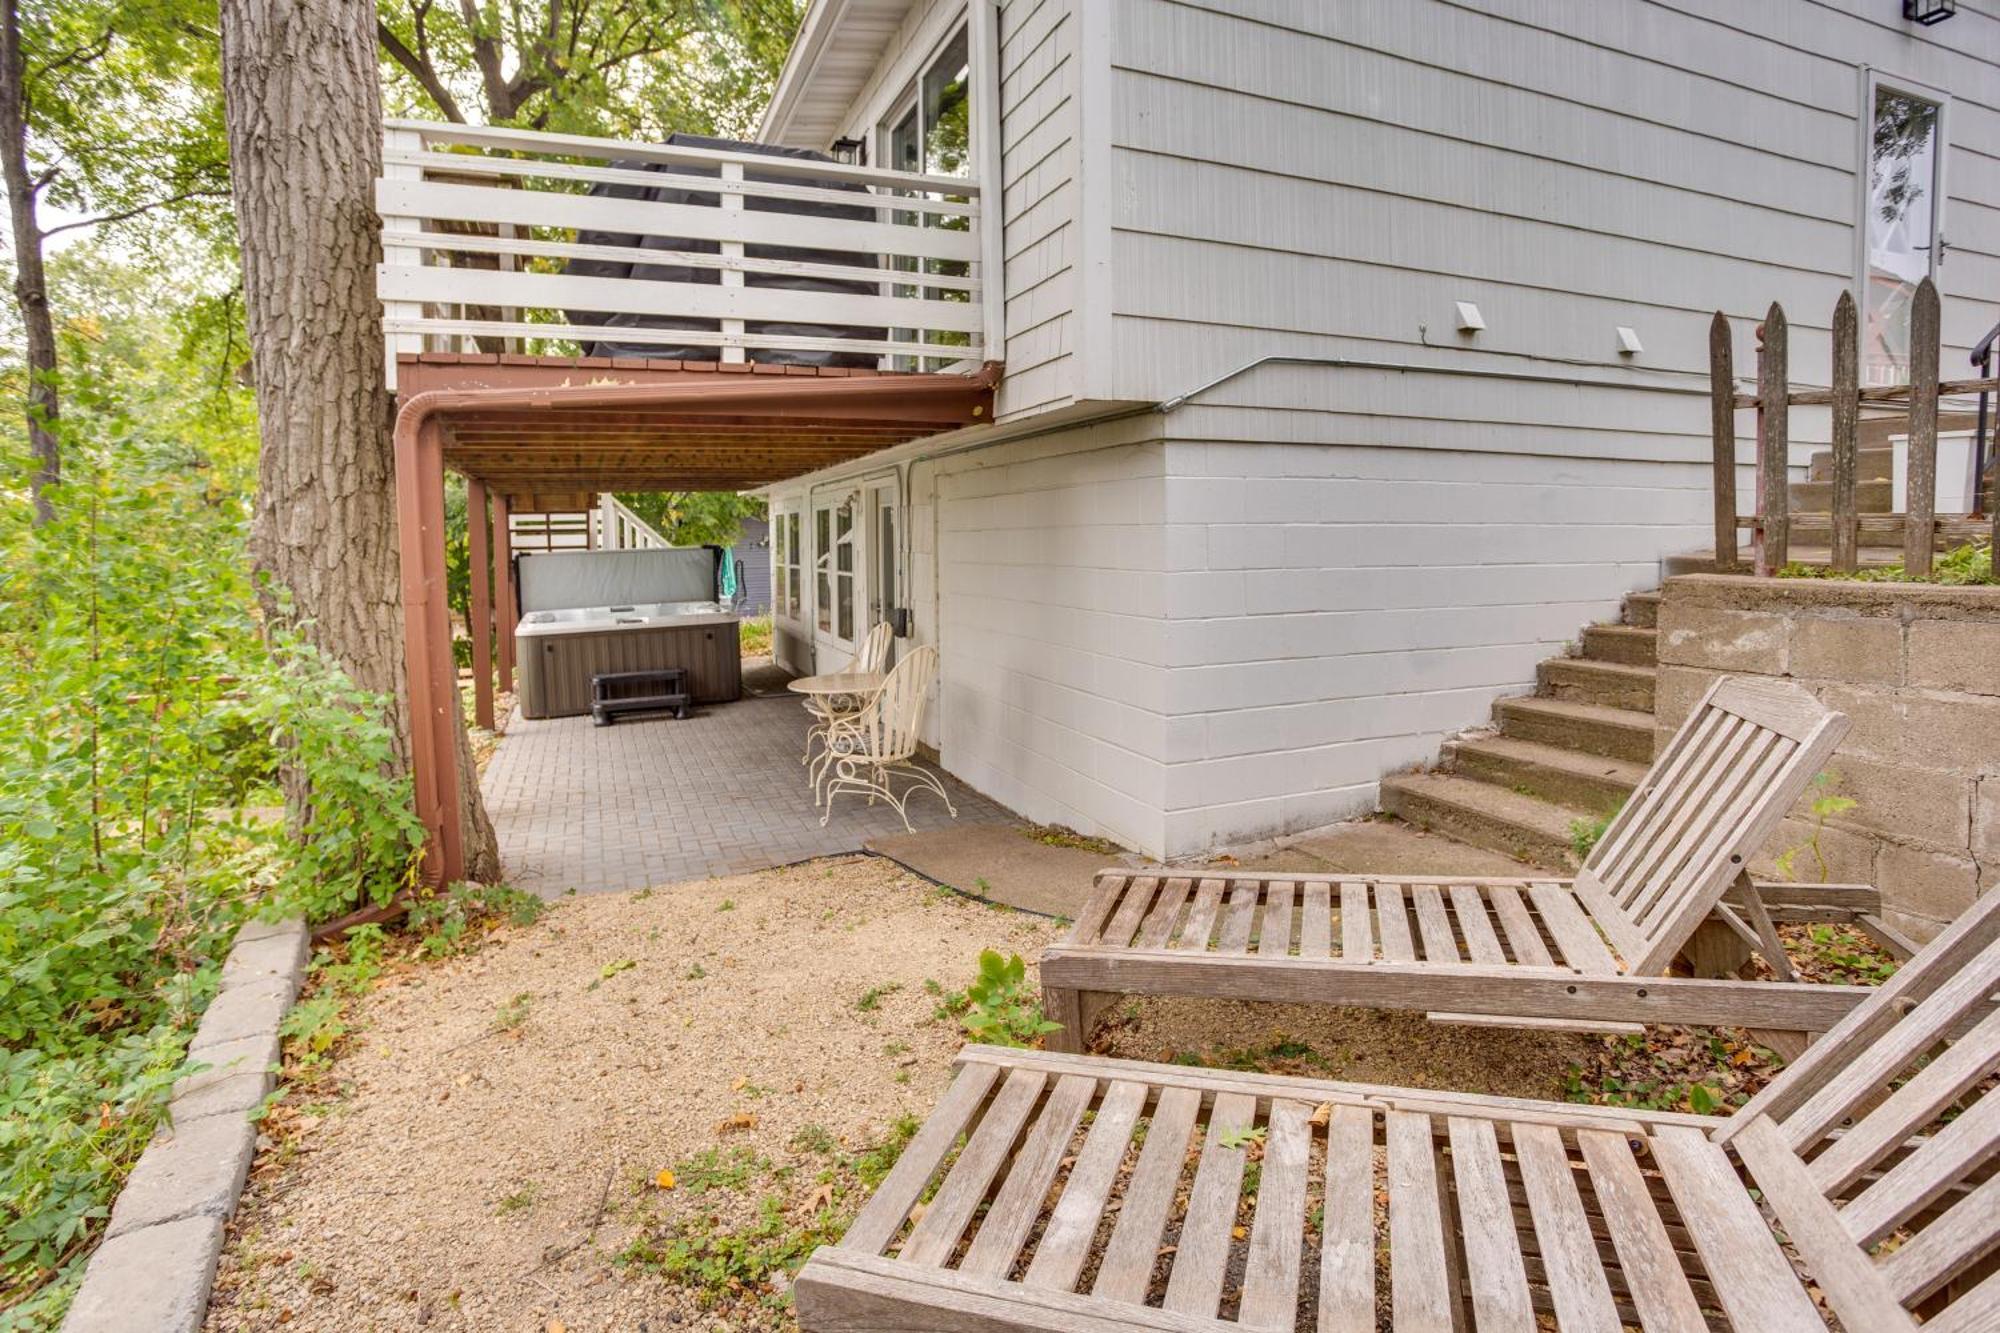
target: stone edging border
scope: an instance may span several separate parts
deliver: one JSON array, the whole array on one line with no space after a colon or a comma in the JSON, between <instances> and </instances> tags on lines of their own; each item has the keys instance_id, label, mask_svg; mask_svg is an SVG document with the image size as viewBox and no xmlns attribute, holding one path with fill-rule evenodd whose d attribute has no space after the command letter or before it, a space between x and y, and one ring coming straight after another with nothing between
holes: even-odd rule
<instances>
[{"instance_id":1,"label":"stone edging border","mask_svg":"<svg viewBox=\"0 0 2000 1333\"><path fill-rule=\"evenodd\" d=\"M308 930L302 919L274 923L250 922L240 930L222 969L220 991L200 1020L188 1057L210 1067L175 1084L165 1118L115 1200L104 1240L87 1267L83 1282L63 1326L63 1333L198 1333L224 1240L224 1225L236 1209L256 1149L257 1127L248 1117L273 1088L280 1057L279 1026L299 991L309 952Z\"/></svg>"}]
</instances>

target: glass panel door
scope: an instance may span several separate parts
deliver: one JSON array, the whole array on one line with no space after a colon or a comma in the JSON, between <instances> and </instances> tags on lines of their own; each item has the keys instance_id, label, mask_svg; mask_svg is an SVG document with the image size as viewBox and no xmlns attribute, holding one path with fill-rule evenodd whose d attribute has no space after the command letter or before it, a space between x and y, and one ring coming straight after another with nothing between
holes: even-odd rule
<instances>
[{"instance_id":1,"label":"glass panel door","mask_svg":"<svg viewBox=\"0 0 2000 1333\"><path fill-rule=\"evenodd\" d=\"M1868 136L1868 170L1865 188L1861 372L1864 384L1906 383L1908 376L1911 303L1921 279L1934 273L1938 256L1939 178L1943 108L1940 102L1888 84L1870 81L1871 115Z\"/></svg>"},{"instance_id":2,"label":"glass panel door","mask_svg":"<svg viewBox=\"0 0 2000 1333\"><path fill-rule=\"evenodd\" d=\"M816 503L813 514L815 588L815 625L818 639L834 650L852 652L857 642L857 588L860 558L857 516L859 497L852 492L846 496Z\"/></svg>"}]
</instances>

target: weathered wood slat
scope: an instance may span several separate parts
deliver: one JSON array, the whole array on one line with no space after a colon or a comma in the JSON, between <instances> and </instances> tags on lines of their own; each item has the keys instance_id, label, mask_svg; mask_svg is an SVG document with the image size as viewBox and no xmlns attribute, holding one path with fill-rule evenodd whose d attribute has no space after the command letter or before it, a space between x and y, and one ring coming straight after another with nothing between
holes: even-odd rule
<instances>
[{"instance_id":1,"label":"weathered wood slat","mask_svg":"<svg viewBox=\"0 0 2000 1333\"><path fill-rule=\"evenodd\" d=\"M1478 1329L1532 1333L1536 1323L1494 1124L1488 1119L1453 1116L1447 1122L1468 1289Z\"/></svg>"},{"instance_id":2,"label":"weathered wood slat","mask_svg":"<svg viewBox=\"0 0 2000 1333\"><path fill-rule=\"evenodd\" d=\"M1414 885L1410 889L1423 945L1424 961L1428 964L1456 965L1462 961L1439 885Z\"/></svg>"},{"instance_id":3,"label":"weathered wood slat","mask_svg":"<svg viewBox=\"0 0 2000 1333\"><path fill-rule=\"evenodd\" d=\"M1374 1195L1374 1116L1360 1106L1342 1105L1332 1108L1327 1133L1318 1333L1373 1333L1376 1325Z\"/></svg>"},{"instance_id":4,"label":"weathered wood slat","mask_svg":"<svg viewBox=\"0 0 2000 1333\"><path fill-rule=\"evenodd\" d=\"M1711 477L1714 517L1714 548L1718 570L1731 571L1738 564L1733 351L1728 318L1719 309L1710 321L1709 352L1711 392Z\"/></svg>"},{"instance_id":5,"label":"weathered wood slat","mask_svg":"<svg viewBox=\"0 0 2000 1333\"><path fill-rule=\"evenodd\" d=\"M1465 938L1467 950L1475 963L1505 964L1507 959L1486 908L1485 896L1473 884L1455 884L1449 889L1460 932Z\"/></svg>"},{"instance_id":6,"label":"weathered wood slat","mask_svg":"<svg viewBox=\"0 0 2000 1333\"><path fill-rule=\"evenodd\" d=\"M951 1085L843 1237L842 1247L877 1256L890 1244L947 1153L971 1121L1002 1072L998 1065L962 1064Z\"/></svg>"},{"instance_id":7,"label":"weathered wood slat","mask_svg":"<svg viewBox=\"0 0 2000 1333\"><path fill-rule=\"evenodd\" d=\"M1895 1299L1908 1304L1922 1300L1989 1254L2000 1242L2000 1177L1994 1175L1882 1261L1881 1275ZM1891 1327L1887 1324L1868 1325L1849 1318L1849 1327Z\"/></svg>"},{"instance_id":8,"label":"weathered wood slat","mask_svg":"<svg viewBox=\"0 0 2000 1333\"><path fill-rule=\"evenodd\" d=\"M1182 907L1186 902L1192 887L1190 879L1177 877L1168 880L1141 926L1135 941L1136 948L1162 948L1171 937Z\"/></svg>"},{"instance_id":9,"label":"weathered wood slat","mask_svg":"<svg viewBox=\"0 0 2000 1333\"><path fill-rule=\"evenodd\" d=\"M1377 925L1384 959L1395 962L1415 962L1416 954L1404 903L1402 888L1399 884L1378 882L1373 886Z\"/></svg>"},{"instance_id":10,"label":"weathered wood slat","mask_svg":"<svg viewBox=\"0 0 2000 1333\"><path fill-rule=\"evenodd\" d=\"M1958 397L2000 391L2000 376L1959 380L1939 381L1940 397ZM1856 393L1857 400L1862 404L1899 402L1910 397L1910 386L1906 384L1867 387ZM1795 406L1827 406L1834 400L1830 389L1805 389L1791 391L1787 396L1788 404ZM1756 394L1745 394L1736 396L1735 407L1744 409L1757 407L1760 400Z\"/></svg>"},{"instance_id":11,"label":"weathered wood slat","mask_svg":"<svg viewBox=\"0 0 2000 1333\"><path fill-rule=\"evenodd\" d=\"M1994 1272L1959 1296L1943 1311L1926 1320L1923 1326L1926 1333L2000 1333L2000 1272Z\"/></svg>"},{"instance_id":12,"label":"weathered wood slat","mask_svg":"<svg viewBox=\"0 0 2000 1333\"><path fill-rule=\"evenodd\" d=\"M1495 885L1488 890L1488 895L1500 920L1515 962L1527 966L1553 966L1555 962L1540 934L1517 888L1511 885Z\"/></svg>"},{"instance_id":13,"label":"weathered wood slat","mask_svg":"<svg viewBox=\"0 0 2000 1333\"><path fill-rule=\"evenodd\" d=\"M1935 1116L1990 1074L2000 1048L2000 1010L1984 1018L1977 1027L1916 1073L1812 1161L1808 1169L1819 1188L1829 1193L1843 1190L1916 1133Z\"/></svg>"},{"instance_id":14,"label":"weathered wood slat","mask_svg":"<svg viewBox=\"0 0 2000 1333\"><path fill-rule=\"evenodd\" d=\"M1559 1129L1542 1124L1513 1124L1511 1136L1552 1303L1561 1326L1582 1333L1616 1333L1620 1323ZM1623 1148L1623 1137L1606 1135L1614 1141Z\"/></svg>"},{"instance_id":15,"label":"weathered wood slat","mask_svg":"<svg viewBox=\"0 0 2000 1333\"><path fill-rule=\"evenodd\" d=\"M1858 1194L1840 1212L1841 1221L1858 1242L1867 1246L1876 1243L1963 1179L1967 1172L1992 1156L2000 1140L2000 1094L1979 1098L1970 1108L1935 1132L1921 1148L1914 1150Z\"/></svg>"},{"instance_id":16,"label":"weathered wood slat","mask_svg":"<svg viewBox=\"0 0 2000 1333\"><path fill-rule=\"evenodd\" d=\"M1707 1325L1676 1248L1627 1138L1594 1131L1578 1131L1578 1141L1631 1298L1647 1329L1658 1329L1665 1333L1704 1333Z\"/></svg>"},{"instance_id":17,"label":"weathered wood slat","mask_svg":"<svg viewBox=\"0 0 2000 1333\"><path fill-rule=\"evenodd\" d=\"M1068 1075L1059 1079L1024 1142L960 1264L958 1270L993 1277L1008 1277L1015 1259L1034 1224L1073 1135L1094 1094L1097 1080L1083 1075Z\"/></svg>"},{"instance_id":18,"label":"weathered wood slat","mask_svg":"<svg viewBox=\"0 0 2000 1333\"><path fill-rule=\"evenodd\" d=\"M1302 885L1303 903L1300 928L1300 956L1308 958L1325 958L1330 956L1332 939L1331 887L1324 882Z\"/></svg>"},{"instance_id":19,"label":"weathered wood slat","mask_svg":"<svg viewBox=\"0 0 2000 1333\"><path fill-rule=\"evenodd\" d=\"M1216 945L1216 953L1234 955L1245 955L1254 929L1261 888L1257 882L1244 880L1232 882L1223 915Z\"/></svg>"},{"instance_id":20,"label":"weathered wood slat","mask_svg":"<svg viewBox=\"0 0 2000 1333\"><path fill-rule=\"evenodd\" d=\"M1088 1256L1108 1198L1128 1150L1133 1132L1149 1094L1145 1083L1117 1081L1107 1090L1022 1280L1030 1286L1071 1292Z\"/></svg>"},{"instance_id":21,"label":"weathered wood slat","mask_svg":"<svg viewBox=\"0 0 2000 1333\"><path fill-rule=\"evenodd\" d=\"M993 1180L1008 1159L1021 1128L1040 1097L1047 1077L1038 1071L1018 1069L1009 1073L1005 1083L969 1138L943 1183L913 1226L898 1255L905 1263L939 1266L950 1256Z\"/></svg>"},{"instance_id":22,"label":"weathered wood slat","mask_svg":"<svg viewBox=\"0 0 2000 1333\"><path fill-rule=\"evenodd\" d=\"M1783 405L1774 410L1760 411L1761 445L1759 512L1763 521L1763 540L1759 550L1759 575L1782 567L1788 560L1789 524L1789 412ZM1763 341L1758 380L1760 402L1782 403L1788 392L1788 331L1785 313L1779 303L1772 302L1762 327Z\"/></svg>"},{"instance_id":23,"label":"weathered wood slat","mask_svg":"<svg viewBox=\"0 0 2000 1333\"><path fill-rule=\"evenodd\" d=\"M1160 1093L1150 1121L1147 1137L1126 1189L1121 1208L1093 1286L1093 1294L1106 1299L1136 1303L1143 1300L1151 1280L1159 1243L1182 1173L1185 1156L1202 1100L1199 1091L1188 1087L1168 1087Z\"/></svg>"},{"instance_id":24,"label":"weathered wood slat","mask_svg":"<svg viewBox=\"0 0 2000 1333\"><path fill-rule=\"evenodd\" d=\"M1268 1119L1255 1214L1251 1229L1237 1323L1245 1328L1290 1331L1296 1322L1309 1161L1312 1107L1293 1101L1274 1101Z\"/></svg>"},{"instance_id":25,"label":"weathered wood slat","mask_svg":"<svg viewBox=\"0 0 2000 1333\"><path fill-rule=\"evenodd\" d=\"M1256 1099L1239 1094L1222 1094L1213 1103L1205 1141L1181 1225L1178 1243L1162 1307L1173 1312L1209 1316L1216 1315L1229 1253L1246 1159L1246 1140L1239 1137L1253 1125L1257 1107Z\"/></svg>"},{"instance_id":26,"label":"weathered wood slat","mask_svg":"<svg viewBox=\"0 0 2000 1333\"><path fill-rule=\"evenodd\" d=\"M1910 311L1907 491L1904 566L1909 575L1920 577L1930 574L1933 560L1932 532L1935 516L1937 409L1939 394L1940 304L1935 284L1928 275L1918 284Z\"/></svg>"},{"instance_id":27,"label":"weathered wood slat","mask_svg":"<svg viewBox=\"0 0 2000 1333\"><path fill-rule=\"evenodd\" d=\"M1426 1115L1391 1110L1386 1116L1389 1228L1391 1247L1391 1298L1395 1328L1401 1333L1451 1333L1453 1320L1446 1234L1443 1221L1430 1118Z\"/></svg>"},{"instance_id":28,"label":"weathered wood slat","mask_svg":"<svg viewBox=\"0 0 2000 1333\"><path fill-rule=\"evenodd\" d=\"M1914 1328L1912 1321L1868 1256L1857 1248L1824 1196L1773 1122L1761 1116L1742 1131L1734 1143L1791 1242L1846 1327L1885 1331Z\"/></svg>"},{"instance_id":29,"label":"weathered wood slat","mask_svg":"<svg viewBox=\"0 0 2000 1333\"><path fill-rule=\"evenodd\" d=\"M1129 882L1130 876L1109 872L1100 872L1095 880L1092 892L1076 919L1067 938L1071 943L1082 944L1096 943L1100 938L1104 927Z\"/></svg>"},{"instance_id":30,"label":"weathered wood slat","mask_svg":"<svg viewBox=\"0 0 2000 1333\"><path fill-rule=\"evenodd\" d=\"M1375 953L1368 884L1349 881L1340 885L1341 956L1344 960L1358 963L1370 961Z\"/></svg>"},{"instance_id":31,"label":"weathered wood slat","mask_svg":"<svg viewBox=\"0 0 2000 1333\"><path fill-rule=\"evenodd\" d=\"M1861 1042L1843 1041L1848 1057L1805 1102L1789 1113L1758 1107L1783 1123L1789 1144L1801 1152L1850 1115L1885 1082L1942 1041L1963 1017L1984 1007L2000 984L2000 951L1988 950L1966 961L1897 1022L1893 1009L1916 984L1935 980L1936 974L1929 966L1913 976L1908 968L1886 983L1882 991L1891 997L1890 1004L1878 1008L1874 1015L1891 1020L1878 1032L1854 1034L1865 1039L1868 1059L1852 1058ZM1948 951L1936 951L1926 957L1934 958Z\"/></svg>"},{"instance_id":32,"label":"weathered wood slat","mask_svg":"<svg viewBox=\"0 0 2000 1333\"><path fill-rule=\"evenodd\" d=\"M1831 567L1838 572L1854 572L1858 567L1858 512L1856 502L1856 484L1858 460L1858 402L1854 396L1859 386L1857 309L1852 293L1844 290L1835 306L1832 333L1831 493L1830 510L1832 524Z\"/></svg>"},{"instance_id":33,"label":"weathered wood slat","mask_svg":"<svg viewBox=\"0 0 2000 1333\"><path fill-rule=\"evenodd\" d=\"M1226 881L1208 877L1199 882L1193 905L1177 939L1177 947L1197 951L1206 951L1212 936L1222 898L1227 886Z\"/></svg>"},{"instance_id":34,"label":"weathered wood slat","mask_svg":"<svg viewBox=\"0 0 2000 1333\"><path fill-rule=\"evenodd\" d=\"M1740 1327L1780 1333L1824 1333L1824 1325L1754 1203L1744 1191L1725 1153L1698 1131L1666 1126L1653 1136L1653 1151L1679 1212L1695 1242L1704 1265L1731 1319Z\"/></svg>"},{"instance_id":35,"label":"weathered wood slat","mask_svg":"<svg viewBox=\"0 0 2000 1333\"><path fill-rule=\"evenodd\" d=\"M1589 919L1578 907L1569 888L1549 883L1537 883L1530 887L1529 894L1540 913L1542 920L1562 951L1564 964L1585 973L1614 974L1620 969Z\"/></svg>"},{"instance_id":36,"label":"weathered wood slat","mask_svg":"<svg viewBox=\"0 0 2000 1333\"><path fill-rule=\"evenodd\" d=\"M1111 947L1125 947L1130 944L1146 914L1150 909L1160 882L1156 876L1136 876L1130 883L1116 910L1104 930L1101 942Z\"/></svg>"},{"instance_id":37,"label":"weathered wood slat","mask_svg":"<svg viewBox=\"0 0 2000 1333\"><path fill-rule=\"evenodd\" d=\"M1257 932L1257 953L1262 956L1286 956L1290 951L1293 910L1294 888L1290 882L1280 881L1267 885L1265 893L1265 902Z\"/></svg>"}]
</instances>

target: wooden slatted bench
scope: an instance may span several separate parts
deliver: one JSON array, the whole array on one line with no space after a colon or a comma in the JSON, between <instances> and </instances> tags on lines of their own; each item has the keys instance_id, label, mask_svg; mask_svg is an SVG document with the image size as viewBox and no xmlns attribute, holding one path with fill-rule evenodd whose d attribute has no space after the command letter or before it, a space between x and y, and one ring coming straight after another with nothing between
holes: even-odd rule
<instances>
[{"instance_id":1,"label":"wooden slatted bench","mask_svg":"<svg viewBox=\"0 0 2000 1333\"><path fill-rule=\"evenodd\" d=\"M1051 1044L1083 1050L1096 1011L1115 993L1158 993L1419 1010L1446 1021L1619 1030L1647 1022L1746 1025L1790 1055L1842 1017L1867 993L1861 988L1667 976L1671 965L1711 918L1761 955L1785 983L1795 979L1771 910L1774 899L1799 912L1861 920L1880 908L1867 886L1758 886L1745 868L1845 736L1847 719L1786 682L1723 679L1709 689L1574 878L1393 877L1360 875L1104 873L1068 935L1042 957L1045 1009L1064 1027Z\"/></svg>"},{"instance_id":2,"label":"wooden slatted bench","mask_svg":"<svg viewBox=\"0 0 2000 1333\"><path fill-rule=\"evenodd\" d=\"M1908 1330L1967 1333L2000 1325L2000 1276L1988 1275L2000 1238L2000 1015L2000 894L1989 895L1730 1119L1351 1084L977 1046L962 1051L953 1082L838 1245L817 1250L796 1281L797 1312L807 1333L873 1330L1048 1331L1373 1330L1385 1306L1398 1332L1559 1328L1677 1330Z\"/></svg>"}]
</instances>

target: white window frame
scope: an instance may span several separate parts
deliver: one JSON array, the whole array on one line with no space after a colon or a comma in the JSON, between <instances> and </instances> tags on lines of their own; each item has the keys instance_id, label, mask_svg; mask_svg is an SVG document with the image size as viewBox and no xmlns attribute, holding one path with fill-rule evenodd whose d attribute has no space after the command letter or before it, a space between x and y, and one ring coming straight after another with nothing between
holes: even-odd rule
<instances>
[{"instance_id":1,"label":"white window frame","mask_svg":"<svg viewBox=\"0 0 2000 1333\"><path fill-rule=\"evenodd\" d=\"M1947 248L1944 230L1944 214L1947 206L1952 97L1946 90L1865 65L1860 68L1860 99L1857 116L1856 198L1854 207L1855 237L1853 265L1854 295L1865 316L1868 293L1869 253L1870 169L1876 100L1879 90L1899 93L1935 104L1938 109L1933 170L1929 272L1935 282L1945 261Z\"/></svg>"}]
</instances>

